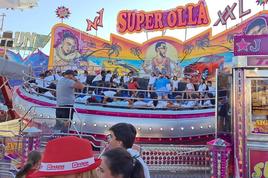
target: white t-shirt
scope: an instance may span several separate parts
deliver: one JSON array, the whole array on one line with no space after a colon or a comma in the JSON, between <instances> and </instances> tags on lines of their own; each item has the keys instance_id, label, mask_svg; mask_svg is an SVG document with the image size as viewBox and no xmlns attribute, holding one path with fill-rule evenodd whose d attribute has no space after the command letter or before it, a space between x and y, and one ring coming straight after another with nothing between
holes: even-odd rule
<instances>
[{"instance_id":1,"label":"white t-shirt","mask_svg":"<svg viewBox=\"0 0 268 178\"><path fill-rule=\"evenodd\" d=\"M53 75L52 75L45 77L44 81L45 79L45 87L48 87L54 80L55 82L55 79Z\"/></svg>"},{"instance_id":2,"label":"white t-shirt","mask_svg":"<svg viewBox=\"0 0 268 178\"><path fill-rule=\"evenodd\" d=\"M207 87L207 85L203 83L204 84L200 84L198 87L198 91L200 92L202 92L206 91Z\"/></svg>"},{"instance_id":3,"label":"white t-shirt","mask_svg":"<svg viewBox=\"0 0 268 178\"><path fill-rule=\"evenodd\" d=\"M130 77L128 76L124 76L123 79L124 83L128 83L130 81Z\"/></svg>"},{"instance_id":4,"label":"white t-shirt","mask_svg":"<svg viewBox=\"0 0 268 178\"><path fill-rule=\"evenodd\" d=\"M50 91L45 92L43 95L49 97L54 97L56 96L52 95Z\"/></svg>"},{"instance_id":5,"label":"white t-shirt","mask_svg":"<svg viewBox=\"0 0 268 178\"><path fill-rule=\"evenodd\" d=\"M82 74L78 76L80 82L82 83L86 83L87 77L85 74Z\"/></svg>"},{"instance_id":6,"label":"white t-shirt","mask_svg":"<svg viewBox=\"0 0 268 178\"><path fill-rule=\"evenodd\" d=\"M154 85L155 82L157 78L156 76L150 76L148 85Z\"/></svg>"},{"instance_id":7,"label":"white t-shirt","mask_svg":"<svg viewBox=\"0 0 268 178\"><path fill-rule=\"evenodd\" d=\"M140 106L147 106L147 103L143 101L137 101L133 103L133 106L137 106L135 107Z\"/></svg>"},{"instance_id":8,"label":"white t-shirt","mask_svg":"<svg viewBox=\"0 0 268 178\"><path fill-rule=\"evenodd\" d=\"M187 83L186 88L186 89L190 90L194 90L194 87L192 83Z\"/></svg>"},{"instance_id":9,"label":"white t-shirt","mask_svg":"<svg viewBox=\"0 0 268 178\"><path fill-rule=\"evenodd\" d=\"M179 80L172 80L172 88L173 90L178 89L178 86Z\"/></svg>"},{"instance_id":10,"label":"white t-shirt","mask_svg":"<svg viewBox=\"0 0 268 178\"><path fill-rule=\"evenodd\" d=\"M116 77L118 78L114 78L113 81L114 83L119 84L120 84L120 77Z\"/></svg>"},{"instance_id":11,"label":"white t-shirt","mask_svg":"<svg viewBox=\"0 0 268 178\"><path fill-rule=\"evenodd\" d=\"M208 87L209 94L210 93L212 93L214 97L216 94L216 89L213 87L212 86Z\"/></svg>"},{"instance_id":12,"label":"white t-shirt","mask_svg":"<svg viewBox=\"0 0 268 178\"><path fill-rule=\"evenodd\" d=\"M114 91L105 91L103 92L104 96L111 97L115 97L113 96L117 93Z\"/></svg>"},{"instance_id":13,"label":"white t-shirt","mask_svg":"<svg viewBox=\"0 0 268 178\"><path fill-rule=\"evenodd\" d=\"M157 108L167 108L168 102L166 101L158 101L158 103L156 107Z\"/></svg>"},{"instance_id":14,"label":"white t-shirt","mask_svg":"<svg viewBox=\"0 0 268 178\"><path fill-rule=\"evenodd\" d=\"M105 82L110 82L111 76L112 78L112 74L111 73L107 73L105 77Z\"/></svg>"},{"instance_id":15,"label":"white t-shirt","mask_svg":"<svg viewBox=\"0 0 268 178\"><path fill-rule=\"evenodd\" d=\"M97 82L102 80L102 76L103 75L99 74L96 76L95 77L92 81L92 83L95 82Z\"/></svg>"},{"instance_id":16,"label":"white t-shirt","mask_svg":"<svg viewBox=\"0 0 268 178\"><path fill-rule=\"evenodd\" d=\"M45 83L44 79L38 78L35 80L36 85L39 87L46 87L46 83Z\"/></svg>"}]
</instances>

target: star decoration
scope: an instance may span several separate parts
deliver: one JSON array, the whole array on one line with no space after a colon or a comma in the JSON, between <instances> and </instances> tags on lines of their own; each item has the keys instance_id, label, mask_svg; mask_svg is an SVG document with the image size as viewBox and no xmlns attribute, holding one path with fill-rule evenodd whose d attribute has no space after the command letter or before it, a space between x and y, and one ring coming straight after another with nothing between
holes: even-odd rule
<instances>
[{"instance_id":1,"label":"star decoration","mask_svg":"<svg viewBox=\"0 0 268 178\"><path fill-rule=\"evenodd\" d=\"M63 20L64 19L69 17L71 13L70 12L69 8L63 7L65 6L61 6L56 9L56 13L57 17Z\"/></svg>"},{"instance_id":2,"label":"star decoration","mask_svg":"<svg viewBox=\"0 0 268 178\"><path fill-rule=\"evenodd\" d=\"M244 38L240 41L240 42L236 44L238 48L238 52L243 51L248 51L248 47L251 43L250 42L246 42Z\"/></svg>"},{"instance_id":3,"label":"star decoration","mask_svg":"<svg viewBox=\"0 0 268 178\"><path fill-rule=\"evenodd\" d=\"M268 3L268 0L258 0L256 1L257 5L258 5L262 6L263 4L263 6Z\"/></svg>"}]
</instances>

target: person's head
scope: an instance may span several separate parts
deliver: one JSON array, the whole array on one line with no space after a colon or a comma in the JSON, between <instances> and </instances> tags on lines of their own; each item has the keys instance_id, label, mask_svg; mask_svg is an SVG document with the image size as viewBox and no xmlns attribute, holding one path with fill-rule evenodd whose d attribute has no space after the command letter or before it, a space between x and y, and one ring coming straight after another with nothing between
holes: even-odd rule
<instances>
[{"instance_id":1,"label":"person's head","mask_svg":"<svg viewBox=\"0 0 268 178\"><path fill-rule=\"evenodd\" d=\"M187 83L191 83L190 79L188 77L186 80Z\"/></svg>"},{"instance_id":2,"label":"person's head","mask_svg":"<svg viewBox=\"0 0 268 178\"><path fill-rule=\"evenodd\" d=\"M101 76L105 76L106 74L106 73L103 69L101 72Z\"/></svg>"},{"instance_id":3,"label":"person's head","mask_svg":"<svg viewBox=\"0 0 268 178\"><path fill-rule=\"evenodd\" d=\"M57 138L48 142L45 149L41 163L40 169L32 174L31 173L31 177L36 178L34 177L56 178L97 178L93 175L96 175L95 170L101 163L101 159L94 159L93 151L91 144L89 140L76 137L72 136L64 136L66 137Z\"/></svg>"},{"instance_id":4,"label":"person's head","mask_svg":"<svg viewBox=\"0 0 268 178\"><path fill-rule=\"evenodd\" d=\"M266 19L263 17L259 17L257 18L250 23L249 24L247 27L245 31L245 34L251 35L255 35L268 34L268 29Z\"/></svg>"},{"instance_id":5,"label":"person's head","mask_svg":"<svg viewBox=\"0 0 268 178\"><path fill-rule=\"evenodd\" d=\"M77 49L77 45L78 45L77 39L74 34L68 31L66 31L65 33L64 31L63 38L61 49L64 55L68 55L72 53Z\"/></svg>"},{"instance_id":6,"label":"person's head","mask_svg":"<svg viewBox=\"0 0 268 178\"><path fill-rule=\"evenodd\" d=\"M42 73L38 76L42 79L46 78L45 77L45 74L43 73Z\"/></svg>"},{"instance_id":7,"label":"person's head","mask_svg":"<svg viewBox=\"0 0 268 178\"><path fill-rule=\"evenodd\" d=\"M84 74L87 75L88 75L88 71L86 70L84 70Z\"/></svg>"},{"instance_id":8,"label":"person's head","mask_svg":"<svg viewBox=\"0 0 268 178\"><path fill-rule=\"evenodd\" d=\"M41 153L37 151L33 150L35 151L31 151L28 155L27 161L26 163L16 175L16 178L21 178L27 174L31 169L37 169L39 166L39 164L41 160Z\"/></svg>"},{"instance_id":9,"label":"person's head","mask_svg":"<svg viewBox=\"0 0 268 178\"><path fill-rule=\"evenodd\" d=\"M109 130L109 134L107 137L107 139L111 148L122 147L126 149L131 148L133 145L135 141L136 135L137 134L136 129L133 125L126 123L120 123L113 125Z\"/></svg>"},{"instance_id":10,"label":"person's head","mask_svg":"<svg viewBox=\"0 0 268 178\"><path fill-rule=\"evenodd\" d=\"M177 76L173 76L173 80L176 81L177 80Z\"/></svg>"},{"instance_id":11,"label":"person's head","mask_svg":"<svg viewBox=\"0 0 268 178\"><path fill-rule=\"evenodd\" d=\"M108 69L107 74L111 74L111 71L109 70Z\"/></svg>"},{"instance_id":12,"label":"person's head","mask_svg":"<svg viewBox=\"0 0 268 178\"><path fill-rule=\"evenodd\" d=\"M165 76L161 73L159 73L159 78L163 78Z\"/></svg>"},{"instance_id":13,"label":"person's head","mask_svg":"<svg viewBox=\"0 0 268 178\"><path fill-rule=\"evenodd\" d=\"M205 84L206 80L203 78L202 77L200 83L203 84Z\"/></svg>"},{"instance_id":14,"label":"person's head","mask_svg":"<svg viewBox=\"0 0 268 178\"><path fill-rule=\"evenodd\" d=\"M108 151L103 154L102 158L103 160L99 168L98 167L99 173L99 178L145 178L144 174L143 167L140 162L136 158L132 158L131 156L125 149L121 148L116 148Z\"/></svg>"},{"instance_id":15,"label":"person's head","mask_svg":"<svg viewBox=\"0 0 268 178\"><path fill-rule=\"evenodd\" d=\"M166 57L167 47L166 42L162 41L158 42L157 42L155 46L155 51L162 57Z\"/></svg>"},{"instance_id":16,"label":"person's head","mask_svg":"<svg viewBox=\"0 0 268 178\"><path fill-rule=\"evenodd\" d=\"M210 81L208 81L207 84L210 88L212 86L212 82Z\"/></svg>"},{"instance_id":17,"label":"person's head","mask_svg":"<svg viewBox=\"0 0 268 178\"><path fill-rule=\"evenodd\" d=\"M63 73L63 77L71 79L73 79L74 75L75 77L75 72L72 70L67 70Z\"/></svg>"},{"instance_id":18,"label":"person's head","mask_svg":"<svg viewBox=\"0 0 268 178\"><path fill-rule=\"evenodd\" d=\"M74 76L77 76L78 75L78 71L76 70L72 71L74 72Z\"/></svg>"}]
</instances>

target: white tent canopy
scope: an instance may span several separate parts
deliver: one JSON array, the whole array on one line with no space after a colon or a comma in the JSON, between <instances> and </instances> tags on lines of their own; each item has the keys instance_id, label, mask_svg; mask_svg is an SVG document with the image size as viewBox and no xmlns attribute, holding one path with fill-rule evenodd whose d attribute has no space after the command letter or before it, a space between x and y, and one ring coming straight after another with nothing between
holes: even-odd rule
<instances>
[{"instance_id":1,"label":"white tent canopy","mask_svg":"<svg viewBox=\"0 0 268 178\"><path fill-rule=\"evenodd\" d=\"M33 8L31 7L37 6L38 0L0 0L0 8L7 8L22 9Z\"/></svg>"}]
</instances>

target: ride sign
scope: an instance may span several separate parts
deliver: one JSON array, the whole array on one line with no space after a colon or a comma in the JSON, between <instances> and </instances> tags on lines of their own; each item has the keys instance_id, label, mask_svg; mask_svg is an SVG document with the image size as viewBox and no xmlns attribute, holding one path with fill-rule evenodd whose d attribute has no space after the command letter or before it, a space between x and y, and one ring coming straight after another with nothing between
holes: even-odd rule
<instances>
[{"instance_id":1,"label":"ride sign","mask_svg":"<svg viewBox=\"0 0 268 178\"><path fill-rule=\"evenodd\" d=\"M145 30L151 31L155 31L167 29L173 29L191 27L204 26L208 26L210 23L210 19L207 7L206 2L202 0L195 4L188 4L185 6L180 6L175 9L164 11L153 11L149 12L139 11L130 11L128 10L120 11L117 18L117 31L122 34L126 33L141 32Z\"/></svg>"},{"instance_id":2,"label":"ride sign","mask_svg":"<svg viewBox=\"0 0 268 178\"><path fill-rule=\"evenodd\" d=\"M268 55L268 47L267 49L268 43L268 35L240 35L234 37L234 55L237 56L245 56L252 55L256 56L261 55Z\"/></svg>"},{"instance_id":3,"label":"ride sign","mask_svg":"<svg viewBox=\"0 0 268 178\"><path fill-rule=\"evenodd\" d=\"M251 149L249 152L250 160L249 158L250 168L250 177L255 178L267 178L268 176L268 150L255 150Z\"/></svg>"}]
</instances>

